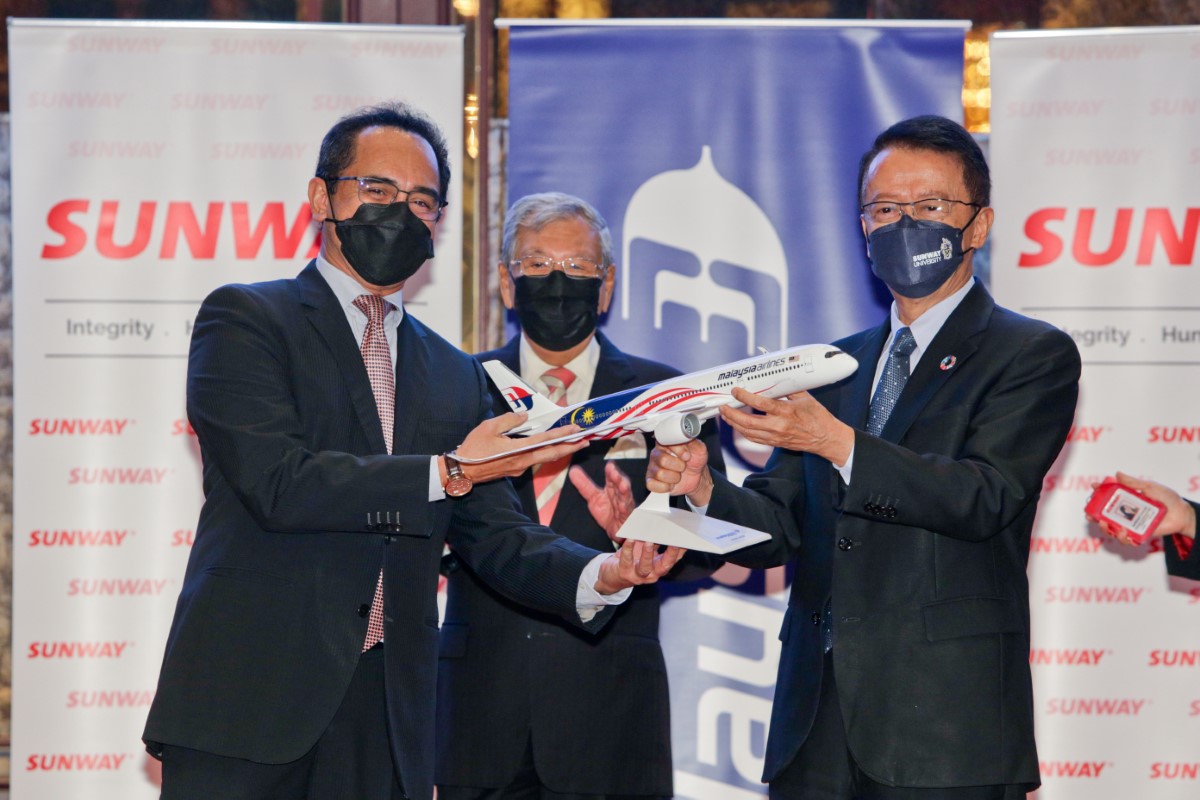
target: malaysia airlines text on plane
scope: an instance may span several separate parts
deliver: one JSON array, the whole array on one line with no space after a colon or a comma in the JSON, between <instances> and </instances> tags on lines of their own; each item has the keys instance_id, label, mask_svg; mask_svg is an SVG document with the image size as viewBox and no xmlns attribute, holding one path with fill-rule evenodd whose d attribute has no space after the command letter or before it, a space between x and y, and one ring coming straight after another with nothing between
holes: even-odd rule
<instances>
[{"instance_id":1,"label":"malaysia airlines text on plane","mask_svg":"<svg viewBox=\"0 0 1200 800\"><path fill-rule=\"evenodd\" d=\"M730 393L737 387L772 399L834 383L851 375L858 366L856 359L830 345L818 344L792 347L653 384L589 400L565 408L544 397L498 361L485 362L484 368L514 411L529 411L528 421L507 433L511 435L528 435L574 424L583 430L555 441L575 441L581 439L610 439L636 432L651 433L660 444L681 444L698 436L702 422L716 415L720 406L742 406Z\"/></svg>"}]
</instances>

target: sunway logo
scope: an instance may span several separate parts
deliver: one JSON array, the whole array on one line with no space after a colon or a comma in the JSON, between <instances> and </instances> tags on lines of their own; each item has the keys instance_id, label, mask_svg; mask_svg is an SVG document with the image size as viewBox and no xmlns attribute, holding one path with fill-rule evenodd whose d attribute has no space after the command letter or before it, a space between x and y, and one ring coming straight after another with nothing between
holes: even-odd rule
<instances>
[{"instance_id":1,"label":"sunway logo","mask_svg":"<svg viewBox=\"0 0 1200 800\"><path fill-rule=\"evenodd\" d=\"M1192 762L1155 762L1151 765L1148 777L1153 780L1197 780L1200 776L1200 763Z\"/></svg>"},{"instance_id":2,"label":"sunway logo","mask_svg":"<svg viewBox=\"0 0 1200 800\"><path fill-rule=\"evenodd\" d=\"M71 529L51 530L38 529L29 534L28 547L120 547L134 531L128 530Z\"/></svg>"},{"instance_id":3,"label":"sunway logo","mask_svg":"<svg viewBox=\"0 0 1200 800\"><path fill-rule=\"evenodd\" d=\"M1039 761L1039 767L1043 778L1099 778L1104 770L1112 764L1110 762L1070 761Z\"/></svg>"},{"instance_id":4,"label":"sunway logo","mask_svg":"<svg viewBox=\"0 0 1200 800\"><path fill-rule=\"evenodd\" d=\"M1152 650L1149 655L1147 666L1154 667L1158 666L1167 667L1192 667L1200 665L1200 650Z\"/></svg>"},{"instance_id":5,"label":"sunway logo","mask_svg":"<svg viewBox=\"0 0 1200 800\"><path fill-rule=\"evenodd\" d=\"M366 106L376 105L386 98L375 95L356 95L323 94L313 96L310 106L310 110L316 112L344 112Z\"/></svg>"},{"instance_id":6,"label":"sunway logo","mask_svg":"<svg viewBox=\"0 0 1200 800\"><path fill-rule=\"evenodd\" d=\"M1007 116L1017 118L1051 118L1074 117L1095 117L1103 111L1105 103L1104 99L1057 99L1055 100L1026 100L1009 102L1004 108Z\"/></svg>"},{"instance_id":7,"label":"sunway logo","mask_svg":"<svg viewBox=\"0 0 1200 800\"><path fill-rule=\"evenodd\" d=\"M29 436L95 436L104 435L119 436L133 420L128 418L40 418L30 421Z\"/></svg>"},{"instance_id":8,"label":"sunway logo","mask_svg":"<svg viewBox=\"0 0 1200 800\"><path fill-rule=\"evenodd\" d=\"M1150 102L1150 116L1192 116L1200 114L1200 97L1194 96L1185 96L1183 97L1163 97L1153 98Z\"/></svg>"},{"instance_id":9,"label":"sunway logo","mask_svg":"<svg viewBox=\"0 0 1200 800\"><path fill-rule=\"evenodd\" d=\"M1105 476L1094 474L1052 474L1047 475L1043 481L1043 491L1072 491L1091 492L1095 484L1102 482Z\"/></svg>"},{"instance_id":10,"label":"sunway logo","mask_svg":"<svg viewBox=\"0 0 1200 800\"><path fill-rule=\"evenodd\" d=\"M170 468L137 467L114 467L90 468L76 467L69 470L68 485L131 485L162 484L171 472Z\"/></svg>"},{"instance_id":11,"label":"sunway logo","mask_svg":"<svg viewBox=\"0 0 1200 800\"><path fill-rule=\"evenodd\" d=\"M219 56L302 56L312 42L306 40L271 37L246 38L240 36L236 37L212 39L210 43L209 54Z\"/></svg>"},{"instance_id":12,"label":"sunway logo","mask_svg":"<svg viewBox=\"0 0 1200 800\"><path fill-rule=\"evenodd\" d=\"M137 36L81 34L68 38L68 52L104 55L158 55L165 41L165 36Z\"/></svg>"},{"instance_id":13,"label":"sunway logo","mask_svg":"<svg viewBox=\"0 0 1200 800\"><path fill-rule=\"evenodd\" d=\"M1195 717L1200 716L1200 700L1191 700L1189 707L1189 717Z\"/></svg>"},{"instance_id":14,"label":"sunway logo","mask_svg":"<svg viewBox=\"0 0 1200 800\"><path fill-rule=\"evenodd\" d=\"M249 111L258 112L264 110L270 96L265 93L256 94L211 92L179 92L171 95L169 102L170 110L225 112Z\"/></svg>"},{"instance_id":15,"label":"sunway logo","mask_svg":"<svg viewBox=\"0 0 1200 800\"><path fill-rule=\"evenodd\" d=\"M127 760L133 763L129 753L63 753L61 754L34 754L29 756L26 762L26 771L32 772L113 771L120 770Z\"/></svg>"},{"instance_id":16,"label":"sunway logo","mask_svg":"<svg viewBox=\"0 0 1200 800\"><path fill-rule=\"evenodd\" d=\"M1195 426L1185 427L1176 427L1156 426L1149 429L1147 443L1190 443L1200 442L1200 427Z\"/></svg>"},{"instance_id":17,"label":"sunway logo","mask_svg":"<svg viewBox=\"0 0 1200 800\"><path fill-rule=\"evenodd\" d=\"M127 648L133 643L129 641L60 641L48 642L31 642L27 651L27 658L34 659L121 658Z\"/></svg>"},{"instance_id":18,"label":"sunway logo","mask_svg":"<svg viewBox=\"0 0 1200 800\"><path fill-rule=\"evenodd\" d=\"M1105 656L1111 655L1112 651L1104 649L1052 649L1032 648L1030 652L1030 664L1037 666L1098 666Z\"/></svg>"},{"instance_id":19,"label":"sunway logo","mask_svg":"<svg viewBox=\"0 0 1200 800\"><path fill-rule=\"evenodd\" d=\"M44 243L40 257L49 260L67 259L83 254L117 260L131 259L155 251L160 259L172 259L184 249L194 259L214 259L219 241L231 237L235 259L258 259L268 237L271 243L269 256L276 259L295 259L309 237L307 257L314 257L319 250L319 239L308 230L311 217L308 205L301 205L292 215L289 230L284 202L267 202L256 219L252 219L250 204L245 202L211 202L205 205L179 201L166 202L142 201L137 205L135 224L131 224L129 204L114 200L100 201L98 205L87 199L72 199L59 202L49 210L46 221L50 233L61 241ZM134 229L127 241L116 242L117 226L124 230Z\"/></svg>"},{"instance_id":20,"label":"sunway logo","mask_svg":"<svg viewBox=\"0 0 1200 800\"><path fill-rule=\"evenodd\" d=\"M1111 43L1096 44L1078 43L1066 43L1049 45L1046 49L1046 58L1055 61L1102 61L1139 59L1146 46L1142 44L1122 43L1115 41Z\"/></svg>"},{"instance_id":21,"label":"sunway logo","mask_svg":"<svg viewBox=\"0 0 1200 800\"><path fill-rule=\"evenodd\" d=\"M168 145L165 141L115 140L97 141L77 140L69 143L67 149L67 158L100 159L160 159Z\"/></svg>"},{"instance_id":22,"label":"sunway logo","mask_svg":"<svg viewBox=\"0 0 1200 800\"><path fill-rule=\"evenodd\" d=\"M1114 148L1057 148L1046 151L1044 159L1044 166L1137 166L1145 152L1145 148L1112 147Z\"/></svg>"},{"instance_id":23,"label":"sunway logo","mask_svg":"<svg viewBox=\"0 0 1200 800\"><path fill-rule=\"evenodd\" d=\"M1187 208L1182 213L1161 207L1146 208L1139 214L1132 208L1117 208L1115 213L1105 212L1102 227L1110 231L1106 241L1096 241L1093 234L1098 214L1097 208L1080 208L1072 214L1067 207L1051 207L1036 210L1028 217L1024 226L1025 236L1041 250L1020 253L1018 266L1023 268L1044 267L1057 261L1064 254L1064 240L1071 240L1071 256L1077 264L1093 267L1103 267L1114 263L1124 255L1132 241L1138 242L1134 265L1149 266L1160 249L1169 265L1180 266L1192 265L1195 260L1197 232L1200 227L1200 208ZM1134 230L1135 220L1141 228ZM1109 229L1108 223L1110 219L1114 222Z\"/></svg>"},{"instance_id":24,"label":"sunway logo","mask_svg":"<svg viewBox=\"0 0 1200 800\"><path fill-rule=\"evenodd\" d=\"M437 59L443 57L447 51L447 44L427 41L402 41L364 40L353 45L351 49L352 56L356 58L371 57Z\"/></svg>"},{"instance_id":25,"label":"sunway logo","mask_svg":"<svg viewBox=\"0 0 1200 800\"><path fill-rule=\"evenodd\" d=\"M195 430L186 419L177 419L172 422L171 431L171 436L178 436L183 435L192 436L196 436Z\"/></svg>"},{"instance_id":26,"label":"sunway logo","mask_svg":"<svg viewBox=\"0 0 1200 800\"><path fill-rule=\"evenodd\" d=\"M188 529L179 529L172 532L171 547L189 547L193 546L195 537L194 530Z\"/></svg>"},{"instance_id":27,"label":"sunway logo","mask_svg":"<svg viewBox=\"0 0 1200 800\"><path fill-rule=\"evenodd\" d=\"M1046 705L1046 713L1050 715L1075 716L1137 716L1151 702L1146 699L1124 698L1051 698Z\"/></svg>"},{"instance_id":28,"label":"sunway logo","mask_svg":"<svg viewBox=\"0 0 1200 800\"><path fill-rule=\"evenodd\" d=\"M1082 603L1135 604L1139 602L1143 594L1149 590L1144 587L1094 586L1052 586L1047 588L1044 598L1045 603Z\"/></svg>"},{"instance_id":29,"label":"sunway logo","mask_svg":"<svg viewBox=\"0 0 1200 800\"><path fill-rule=\"evenodd\" d=\"M1200 475L1191 475L1187 481L1187 489L1188 493L1192 493L1200 491Z\"/></svg>"},{"instance_id":30,"label":"sunway logo","mask_svg":"<svg viewBox=\"0 0 1200 800\"><path fill-rule=\"evenodd\" d=\"M231 141L214 143L210 147L210 157L214 160L295 160L305 157L310 145L305 143L270 141Z\"/></svg>"},{"instance_id":31,"label":"sunway logo","mask_svg":"<svg viewBox=\"0 0 1200 800\"><path fill-rule=\"evenodd\" d=\"M121 690L89 690L87 691L72 691L67 694L66 709L117 708L132 708L149 707L155 694L151 691Z\"/></svg>"},{"instance_id":32,"label":"sunway logo","mask_svg":"<svg viewBox=\"0 0 1200 800\"><path fill-rule=\"evenodd\" d=\"M33 91L26 97L26 107L33 109L93 109L120 110L131 95L127 92L94 91Z\"/></svg>"},{"instance_id":33,"label":"sunway logo","mask_svg":"<svg viewBox=\"0 0 1200 800\"><path fill-rule=\"evenodd\" d=\"M67 596L161 596L166 588L171 583L171 579L134 579L73 579L68 582Z\"/></svg>"},{"instance_id":34,"label":"sunway logo","mask_svg":"<svg viewBox=\"0 0 1200 800\"><path fill-rule=\"evenodd\" d=\"M1102 540L1090 537L1043 537L1039 536L1031 540L1031 552L1042 554L1064 554L1068 555L1087 554L1095 554L1100 550L1103 544Z\"/></svg>"},{"instance_id":35,"label":"sunway logo","mask_svg":"<svg viewBox=\"0 0 1200 800\"><path fill-rule=\"evenodd\" d=\"M1098 442L1102 435L1106 432L1112 429L1108 426L1073 426L1068 430L1067 443L1094 442Z\"/></svg>"}]
</instances>

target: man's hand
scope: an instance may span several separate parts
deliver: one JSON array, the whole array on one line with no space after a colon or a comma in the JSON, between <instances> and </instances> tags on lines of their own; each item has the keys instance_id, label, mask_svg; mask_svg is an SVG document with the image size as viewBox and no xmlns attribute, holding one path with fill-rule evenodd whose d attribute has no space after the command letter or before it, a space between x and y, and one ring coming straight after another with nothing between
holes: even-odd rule
<instances>
[{"instance_id":1,"label":"man's hand","mask_svg":"<svg viewBox=\"0 0 1200 800\"><path fill-rule=\"evenodd\" d=\"M1116 481L1129 488L1136 490L1161 503L1167 508L1166 513L1151 535L1156 537L1180 534L1194 539L1196 532L1196 516L1194 508L1172 489L1156 482L1140 479L1122 472L1116 472ZM1094 522L1106 533L1113 536L1125 544L1131 544L1123 529L1109 522L1088 515L1089 519Z\"/></svg>"},{"instance_id":2,"label":"man's hand","mask_svg":"<svg viewBox=\"0 0 1200 800\"><path fill-rule=\"evenodd\" d=\"M502 434L527 420L527 414L510 412L503 415L485 420L470 432L456 451L465 458L479 458L504 453L511 450L566 436L579 431L579 426L566 426L526 437L510 438ZM515 477L535 465L553 461L571 454L586 446L586 441L549 445L477 464L462 464L465 474L476 484L504 477Z\"/></svg>"},{"instance_id":3,"label":"man's hand","mask_svg":"<svg viewBox=\"0 0 1200 800\"><path fill-rule=\"evenodd\" d=\"M836 418L807 392L800 392L781 399L765 398L736 387L732 393L733 397L750 408L764 413L759 415L746 410L725 406L720 409L721 418L747 439L757 443L799 452L809 452L822 457L839 467L844 465L854 448L854 430Z\"/></svg>"},{"instance_id":4,"label":"man's hand","mask_svg":"<svg viewBox=\"0 0 1200 800\"><path fill-rule=\"evenodd\" d=\"M686 551L677 547L666 547L661 553L657 544L627 539L618 551L607 557L601 565L600 574L594 588L600 595L610 595L632 586L653 583L669 573Z\"/></svg>"},{"instance_id":5,"label":"man's hand","mask_svg":"<svg viewBox=\"0 0 1200 800\"><path fill-rule=\"evenodd\" d=\"M657 445L650 454L646 477L647 488L652 492L685 495L695 506L707 506L711 498L713 481L707 465L708 453L706 445L697 438L682 445Z\"/></svg>"},{"instance_id":6,"label":"man's hand","mask_svg":"<svg viewBox=\"0 0 1200 800\"><path fill-rule=\"evenodd\" d=\"M601 487L594 483L581 467L575 466L570 469L568 476L575 487L587 504L588 509L594 519L605 531L611 540L619 547L626 541L616 535L634 508L635 504L629 479L611 459L605 466L605 486Z\"/></svg>"}]
</instances>

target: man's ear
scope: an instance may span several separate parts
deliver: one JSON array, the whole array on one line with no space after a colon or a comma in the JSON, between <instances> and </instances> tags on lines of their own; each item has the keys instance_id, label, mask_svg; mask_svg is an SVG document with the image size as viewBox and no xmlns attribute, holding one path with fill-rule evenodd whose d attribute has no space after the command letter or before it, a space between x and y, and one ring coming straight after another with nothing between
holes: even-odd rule
<instances>
[{"instance_id":1,"label":"man's ear","mask_svg":"<svg viewBox=\"0 0 1200 800\"><path fill-rule=\"evenodd\" d=\"M600 314L605 314L609 308L614 294L616 270L614 264L609 264L606 268L606 274L602 281L603 281L600 294L598 310Z\"/></svg>"},{"instance_id":2,"label":"man's ear","mask_svg":"<svg viewBox=\"0 0 1200 800\"><path fill-rule=\"evenodd\" d=\"M500 295L505 308L509 310L513 310L515 306L515 289L513 283L513 279L507 265L502 262L497 264L499 275L499 281Z\"/></svg>"},{"instance_id":3,"label":"man's ear","mask_svg":"<svg viewBox=\"0 0 1200 800\"><path fill-rule=\"evenodd\" d=\"M310 207L310 214L315 221L322 222L332 216L331 203L328 193L328 185L322 178L314 177L309 181L308 190L308 196Z\"/></svg>"},{"instance_id":4,"label":"man's ear","mask_svg":"<svg viewBox=\"0 0 1200 800\"><path fill-rule=\"evenodd\" d=\"M968 241L964 243L964 248L971 247L978 249L982 247L988 238L994 219L994 210L990 207L985 207L979 211L968 232Z\"/></svg>"}]
</instances>

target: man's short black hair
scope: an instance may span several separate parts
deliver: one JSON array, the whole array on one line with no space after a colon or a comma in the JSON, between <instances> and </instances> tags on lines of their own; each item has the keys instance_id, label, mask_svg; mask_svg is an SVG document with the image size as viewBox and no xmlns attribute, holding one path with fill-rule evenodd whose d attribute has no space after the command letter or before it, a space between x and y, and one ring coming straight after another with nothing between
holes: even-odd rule
<instances>
[{"instance_id":1,"label":"man's short black hair","mask_svg":"<svg viewBox=\"0 0 1200 800\"><path fill-rule=\"evenodd\" d=\"M860 161L858 180L860 203L864 201L865 182L867 170L881 151L888 148L898 148L945 153L955 156L962 165L963 177L971 202L984 206L990 205L990 171L981 149L969 132L959 124L945 117L934 115L923 115L900 121L878 135L871 149L863 155ZM943 198L956 200L961 198Z\"/></svg>"},{"instance_id":2,"label":"man's short black hair","mask_svg":"<svg viewBox=\"0 0 1200 800\"><path fill-rule=\"evenodd\" d=\"M326 133L321 145L316 170L316 176L327 180L339 177L354 159L357 136L364 129L372 127L391 127L419 136L427 141L433 150L437 163L439 179L439 191L442 201L446 201L450 179L450 170L446 140L438 125L428 116L414 107L401 102L389 102L358 109L343 117Z\"/></svg>"}]
</instances>

